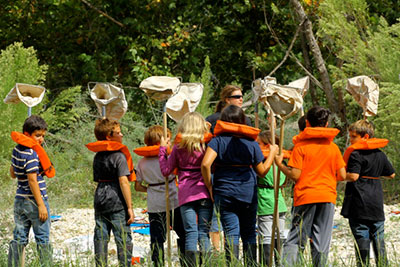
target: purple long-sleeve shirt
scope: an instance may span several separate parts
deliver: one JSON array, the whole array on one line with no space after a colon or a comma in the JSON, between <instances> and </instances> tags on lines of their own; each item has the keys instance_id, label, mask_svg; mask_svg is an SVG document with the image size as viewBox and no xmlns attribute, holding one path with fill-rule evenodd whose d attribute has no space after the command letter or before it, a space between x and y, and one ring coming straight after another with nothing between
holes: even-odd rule
<instances>
[{"instance_id":1,"label":"purple long-sleeve shirt","mask_svg":"<svg viewBox=\"0 0 400 267\"><path fill-rule=\"evenodd\" d=\"M166 147L160 147L159 154L159 158L160 168L163 175L167 176L177 168L178 168L178 196L179 206L189 202L207 198L210 198L210 196L201 173L201 163L204 156L204 152L194 151L193 153L189 153L186 149L179 148L175 145L169 157L167 155Z\"/></svg>"}]
</instances>

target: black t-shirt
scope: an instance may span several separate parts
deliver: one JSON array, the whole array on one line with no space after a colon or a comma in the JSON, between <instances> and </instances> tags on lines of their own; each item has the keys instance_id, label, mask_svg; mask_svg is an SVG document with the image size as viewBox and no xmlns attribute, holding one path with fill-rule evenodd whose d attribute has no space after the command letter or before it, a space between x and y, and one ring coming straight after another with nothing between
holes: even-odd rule
<instances>
[{"instance_id":1,"label":"black t-shirt","mask_svg":"<svg viewBox=\"0 0 400 267\"><path fill-rule=\"evenodd\" d=\"M383 204L383 192L381 180L377 179L363 178L363 176L373 177L388 176L392 175L394 173L394 169L384 153L378 149L371 150L356 150L352 152L349 158L347 166L347 173L357 173L360 175L358 180L354 182L348 182L346 185L345 196L341 213L344 217L349 218L376 221L383 221L385 218Z\"/></svg>"},{"instance_id":2,"label":"black t-shirt","mask_svg":"<svg viewBox=\"0 0 400 267\"><path fill-rule=\"evenodd\" d=\"M220 118L221 113L219 112L217 112L213 114L208 116L205 120L211 124L210 132L213 134L214 132L214 130L217 120L221 119ZM245 117L245 121L246 125L251 126L253 126L250 119L246 115Z\"/></svg>"},{"instance_id":3,"label":"black t-shirt","mask_svg":"<svg viewBox=\"0 0 400 267\"><path fill-rule=\"evenodd\" d=\"M125 155L119 151L105 151L96 153L93 163L93 173L94 181L99 182L95 193L94 202L95 214L101 214L119 211L127 208L119 183L119 177L124 176L129 176L130 174Z\"/></svg>"}]
</instances>

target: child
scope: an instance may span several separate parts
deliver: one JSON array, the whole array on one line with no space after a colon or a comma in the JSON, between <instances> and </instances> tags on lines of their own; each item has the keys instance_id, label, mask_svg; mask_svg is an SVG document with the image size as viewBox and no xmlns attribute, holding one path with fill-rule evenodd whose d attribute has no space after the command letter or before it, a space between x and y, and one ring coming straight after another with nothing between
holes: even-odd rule
<instances>
[{"instance_id":1,"label":"child","mask_svg":"<svg viewBox=\"0 0 400 267\"><path fill-rule=\"evenodd\" d=\"M311 238L311 250L313 266L325 266L328 258L329 249L333 224L334 209L337 195L336 189L337 179L344 179L346 175L344 167L344 163L339 148L333 142L334 137L338 134L339 130L330 128L327 128L330 111L321 107L313 107L308 112L306 116L306 122L307 126L302 133L299 134L287 167L282 162L283 155L276 156L276 162L280 170L284 172L286 176L293 180L296 184L294 190L294 206L292 222L292 226L283 249L283 263L288 266L292 266L296 264L299 248L303 246L307 241L307 236Z\"/></svg>"},{"instance_id":2,"label":"child","mask_svg":"<svg viewBox=\"0 0 400 267\"><path fill-rule=\"evenodd\" d=\"M152 259L154 266L164 266L164 243L166 239L166 216L165 193L165 178L161 172L158 157L161 137L163 136L163 128L157 125L151 127L145 132L144 141L147 146L134 150L138 155L146 156L137 163L136 173L135 190L141 192L147 192L147 208L149 216L150 226L150 232ZM173 222L172 226L178 236L178 248L181 255L184 256L185 236L182 220L178 206L178 196L175 175L168 176L169 186L169 195L171 219ZM142 185L142 182L146 183L147 187ZM168 133L170 137L169 129Z\"/></svg>"},{"instance_id":3,"label":"child","mask_svg":"<svg viewBox=\"0 0 400 267\"><path fill-rule=\"evenodd\" d=\"M126 146L122 144L122 135L119 122L105 118L96 120L94 132L97 140L97 142L87 144L88 149L96 153L93 163L93 173L94 181L98 183L95 193L94 199L95 219L94 240L95 256L96 266L107 266L108 243L112 229L117 247L117 253L119 266L131 266L132 250L132 240L130 226L134 219L131 200L131 192L129 182L135 179L132 160L129 151Z\"/></svg>"},{"instance_id":4,"label":"child","mask_svg":"<svg viewBox=\"0 0 400 267\"><path fill-rule=\"evenodd\" d=\"M198 113L191 112L184 115L179 125L178 130L181 136L181 141L174 145L171 155L167 159L166 141L162 137L159 155L159 159L161 170L164 176L171 174L174 169L178 167L178 174L179 186L178 197L181 214L185 231L185 253L186 261L189 266L196 266L197 243L200 242L200 250L202 254L208 254L210 250L209 229L212 213L212 201L208 190L204 182L200 169L205 150L205 146L204 136L209 130L204 118Z\"/></svg>"},{"instance_id":5,"label":"child","mask_svg":"<svg viewBox=\"0 0 400 267\"><path fill-rule=\"evenodd\" d=\"M47 124L41 117L33 115L26 119L23 125L23 133L13 132L11 135L13 140L18 143L12 153L12 162L10 170L11 177L19 179L14 204L14 215L15 227L13 233L13 239L10 243L8 259L8 266L18 266L23 265L24 259L24 249L29 240L29 233L31 226L34 233L41 264L41 266L52 266L52 250L50 240L50 214L46 184L43 175L50 177L55 175L54 168L51 164L44 149L41 147L47 130Z\"/></svg>"},{"instance_id":6,"label":"child","mask_svg":"<svg viewBox=\"0 0 400 267\"><path fill-rule=\"evenodd\" d=\"M349 219L349 224L355 239L357 266L369 266L369 258L370 242L372 241L377 266L387 266L387 260L384 239L384 222L383 191L381 182L379 177L384 176L390 178L395 178L394 169L384 153L377 148L385 147L389 140L372 138L374 135L374 129L373 124L365 120L360 120L350 125L349 132L351 146L346 150L344 158L347 163L347 171L346 180L351 181L346 184L345 195L341 213L344 217Z\"/></svg>"},{"instance_id":7,"label":"child","mask_svg":"<svg viewBox=\"0 0 400 267\"><path fill-rule=\"evenodd\" d=\"M257 210L258 220L258 231L261 237L261 243L259 246L259 257L260 265L269 266L273 265L269 262L270 254L272 229L273 221L274 205L275 201L274 196L274 189L273 185L274 183L273 170L271 167L269 171L263 178L258 177L258 181L257 185L258 189L258 206ZM279 220L279 228L281 244L284 243L285 238L284 234L285 224L285 217L287 209L281 190L279 190L279 200L278 204ZM263 153L265 158L267 158L269 154L269 144L271 144L271 131L262 131L259 135L257 140ZM286 178L282 172L280 175L280 187L285 183ZM279 145L279 138L275 136L275 143ZM275 261L279 258L275 254Z\"/></svg>"},{"instance_id":8,"label":"child","mask_svg":"<svg viewBox=\"0 0 400 267\"><path fill-rule=\"evenodd\" d=\"M255 140L259 133L258 129L245 125L245 116L241 108L235 105L229 105L222 110L220 120L218 120L214 129L215 137L211 140L209 144L201 166L203 175L207 185L212 192L215 202L216 209L220 214L220 218L226 239L226 257L227 263L230 267L233 259L231 253L237 260L239 257L239 239L242 238L245 266L256 266L256 231L255 227L256 223L257 205L257 175L261 176L265 176L268 172L278 149L277 145L270 147L270 154L265 162L262 162L264 157L260 148ZM211 167L214 162L215 168L212 187L211 186Z\"/></svg>"}]
</instances>

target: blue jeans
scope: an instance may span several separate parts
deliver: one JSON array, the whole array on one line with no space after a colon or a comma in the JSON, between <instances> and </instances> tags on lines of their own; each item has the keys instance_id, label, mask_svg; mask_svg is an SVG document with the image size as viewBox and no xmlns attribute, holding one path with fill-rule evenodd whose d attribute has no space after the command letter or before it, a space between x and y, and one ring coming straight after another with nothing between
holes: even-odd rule
<instances>
[{"instance_id":1,"label":"blue jeans","mask_svg":"<svg viewBox=\"0 0 400 267\"><path fill-rule=\"evenodd\" d=\"M235 198L220 195L216 194L218 195L214 195L214 199L217 212L219 211L220 215L220 219L222 224L226 239L227 243L230 245L239 245L239 238L243 239L242 240L243 244L256 244L256 231L255 227L256 225L257 203L257 195L254 196L252 203L248 203L237 200Z\"/></svg>"},{"instance_id":2,"label":"blue jeans","mask_svg":"<svg viewBox=\"0 0 400 267\"><path fill-rule=\"evenodd\" d=\"M212 203L211 199L202 199L183 204L180 208L182 218L185 232L185 251L197 251L197 243L200 242L200 251L209 251L211 248L209 237L209 233L212 214Z\"/></svg>"},{"instance_id":3,"label":"blue jeans","mask_svg":"<svg viewBox=\"0 0 400 267\"><path fill-rule=\"evenodd\" d=\"M384 238L384 221L375 221L349 218L349 224L357 245L358 245L358 249L356 246L356 255L358 254L357 251L361 251L364 250L369 251L371 240L372 243L377 265L383 266L387 259ZM357 256L357 261L363 260L364 265L367 265L368 259L359 259ZM369 258L369 253L365 256ZM357 265L361 265L359 261Z\"/></svg>"},{"instance_id":4,"label":"blue jeans","mask_svg":"<svg viewBox=\"0 0 400 267\"><path fill-rule=\"evenodd\" d=\"M42 245L50 245L50 239L49 241L50 231L50 212L49 205L47 200L43 200L47 210L48 214L48 219L44 222L39 221L39 214L37 205L35 199L20 199L16 198L14 202L14 215L15 227L13 232L13 236L14 240L20 245L27 245L29 238L29 233L31 226L35 236L35 240L37 244Z\"/></svg>"},{"instance_id":5,"label":"blue jeans","mask_svg":"<svg viewBox=\"0 0 400 267\"><path fill-rule=\"evenodd\" d=\"M101 214L96 214L95 217L94 242L109 242L111 230L112 230L114 235L116 244L117 246L118 254L122 254L126 253L129 260L131 258L132 250L132 241L130 225L127 225L127 213L124 209L120 211Z\"/></svg>"}]
</instances>

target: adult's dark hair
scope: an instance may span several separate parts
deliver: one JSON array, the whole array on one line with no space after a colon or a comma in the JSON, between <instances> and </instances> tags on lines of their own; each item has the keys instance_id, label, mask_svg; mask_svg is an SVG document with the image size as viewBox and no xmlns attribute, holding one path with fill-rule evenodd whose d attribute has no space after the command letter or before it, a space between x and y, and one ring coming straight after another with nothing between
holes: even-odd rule
<instances>
[{"instance_id":1,"label":"adult's dark hair","mask_svg":"<svg viewBox=\"0 0 400 267\"><path fill-rule=\"evenodd\" d=\"M47 132L47 124L43 118L37 115L32 115L26 119L23 125L23 133L28 132L26 133L31 134L36 130L46 130Z\"/></svg>"},{"instance_id":2,"label":"adult's dark hair","mask_svg":"<svg viewBox=\"0 0 400 267\"><path fill-rule=\"evenodd\" d=\"M304 114L298 121L298 127L300 131L304 131L304 130L306 127L306 117Z\"/></svg>"},{"instance_id":3,"label":"adult's dark hair","mask_svg":"<svg viewBox=\"0 0 400 267\"><path fill-rule=\"evenodd\" d=\"M245 115L242 109L239 107L235 105L228 105L223 109L221 113L220 120L228 122L243 124L245 124Z\"/></svg>"},{"instance_id":4,"label":"adult's dark hair","mask_svg":"<svg viewBox=\"0 0 400 267\"><path fill-rule=\"evenodd\" d=\"M231 96L233 92L239 90L241 91L241 89L239 86L233 85L226 85L222 90L220 94L220 99L216 107L216 112L221 112L223 108L227 105L226 100L227 98Z\"/></svg>"},{"instance_id":5,"label":"adult's dark hair","mask_svg":"<svg viewBox=\"0 0 400 267\"><path fill-rule=\"evenodd\" d=\"M310 123L311 127L325 127L331 113L330 110L319 106L315 106L308 111L306 117L307 121Z\"/></svg>"}]
</instances>

